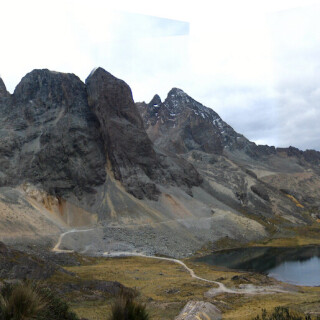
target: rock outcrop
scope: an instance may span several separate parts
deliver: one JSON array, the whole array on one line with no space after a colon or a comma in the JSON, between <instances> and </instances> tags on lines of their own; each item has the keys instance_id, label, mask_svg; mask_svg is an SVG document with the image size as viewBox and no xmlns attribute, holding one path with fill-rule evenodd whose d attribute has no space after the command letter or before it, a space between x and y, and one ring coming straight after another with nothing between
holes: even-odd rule
<instances>
[{"instance_id":1,"label":"rock outcrop","mask_svg":"<svg viewBox=\"0 0 320 320\"><path fill-rule=\"evenodd\" d=\"M144 129L143 122L133 100L130 87L123 81L116 78L99 67L88 77L86 86L76 75L54 72L46 69L32 71L23 78L12 95L7 92L4 83L0 79L0 186L14 186L27 182L35 185L56 197L67 198L70 194L81 200L83 194L97 193L96 187L104 185L106 178L107 159L111 165L114 177L121 182L127 191L140 199L147 198L156 200L160 192L158 185L177 185L191 194L191 187L201 183L202 179L190 163L175 156L169 157L154 150L153 145Z\"/></svg>"},{"instance_id":2,"label":"rock outcrop","mask_svg":"<svg viewBox=\"0 0 320 320\"><path fill-rule=\"evenodd\" d=\"M7 92L6 87L1 77L0 78L0 98L9 96L10 95L8 91Z\"/></svg>"},{"instance_id":3,"label":"rock outcrop","mask_svg":"<svg viewBox=\"0 0 320 320\"><path fill-rule=\"evenodd\" d=\"M222 314L220 310L215 306L211 303L202 301L189 301L177 317L175 317L175 320L196 320L194 319L203 320L221 320L222 318Z\"/></svg>"},{"instance_id":4,"label":"rock outcrop","mask_svg":"<svg viewBox=\"0 0 320 320\"><path fill-rule=\"evenodd\" d=\"M121 181L129 192L139 198L143 198L143 193L150 198L154 198L159 192L153 180L157 177L158 173L161 169L151 142L144 130L141 118L135 107L129 86L123 81L116 78L101 68L97 68L87 79L86 82L90 106L100 122L106 156L110 160L113 172L116 179Z\"/></svg>"},{"instance_id":5,"label":"rock outcrop","mask_svg":"<svg viewBox=\"0 0 320 320\"><path fill-rule=\"evenodd\" d=\"M298 158L301 162L301 160L305 161L309 163L316 164L316 165L320 163L320 152L315 150L312 150L308 149L304 151L300 150L297 148L291 146L287 148L276 148L276 152L280 155L285 155L285 156Z\"/></svg>"},{"instance_id":6,"label":"rock outcrop","mask_svg":"<svg viewBox=\"0 0 320 320\"><path fill-rule=\"evenodd\" d=\"M116 179L121 181L128 192L141 199L145 196L150 199L156 200L160 192L156 184L176 184L176 185L189 188L194 185L200 185L201 179L194 168L184 160L173 157L169 159L164 155L156 152L144 128L143 122L133 100L130 87L123 81L115 77L100 67L92 72L86 81L88 94L89 104L95 114L99 120L106 156L110 161L113 172Z\"/></svg>"},{"instance_id":7,"label":"rock outcrop","mask_svg":"<svg viewBox=\"0 0 320 320\"><path fill-rule=\"evenodd\" d=\"M72 74L66 74L54 72L47 70L34 70L25 76L18 85L10 98L0 101L0 121L1 125L0 154L0 185L15 185L26 181L38 185L50 193L66 197L70 191L80 197L82 192L93 192L94 187L103 183L105 179L105 158L102 146L102 141L99 130L99 123L88 106L86 88L79 78Z\"/></svg>"},{"instance_id":8,"label":"rock outcrop","mask_svg":"<svg viewBox=\"0 0 320 320\"><path fill-rule=\"evenodd\" d=\"M139 110L143 118L148 135L156 145L163 149L178 153L185 153L191 150L197 150L209 153L222 154L224 148L232 149L246 149L247 152L251 152L255 148L255 144L251 142L242 135L234 131L233 128L223 121L218 114L211 109L204 106L189 96L181 89L173 88L169 92L167 97L163 103L157 94L148 104L142 103L137 104Z\"/></svg>"}]
</instances>

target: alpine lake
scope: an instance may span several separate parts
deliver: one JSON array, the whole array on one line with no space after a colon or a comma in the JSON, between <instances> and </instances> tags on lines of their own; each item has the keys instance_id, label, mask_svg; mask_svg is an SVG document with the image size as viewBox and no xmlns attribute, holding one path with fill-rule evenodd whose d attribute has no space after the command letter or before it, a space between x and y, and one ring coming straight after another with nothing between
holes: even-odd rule
<instances>
[{"instance_id":1,"label":"alpine lake","mask_svg":"<svg viewBox=\"0 0 320 320\"><path fill-rule=\"evenodd\" d=\"M301 247L252 247L217 251L205 256L195 259L195 261L217 266L225 267L231 269L264 273L280 281L296 285L307 286L320 286L320 246L303 246Z\"/></svg>"}]
</instances>

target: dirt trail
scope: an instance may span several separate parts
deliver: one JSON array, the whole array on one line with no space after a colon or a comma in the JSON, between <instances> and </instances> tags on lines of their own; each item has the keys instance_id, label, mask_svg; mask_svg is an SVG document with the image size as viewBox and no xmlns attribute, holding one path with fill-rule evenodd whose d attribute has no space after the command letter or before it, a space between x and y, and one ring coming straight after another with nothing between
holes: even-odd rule
<instances>
[{"instance_id":1,"label":"dirt trail","mask_svg":"<svg viewBox=\"0 0 320 320\"><path fill-rule=\"evenodd\" d=\"M67 250L59 249L60 246L63 238L66 234L78 232L85 232L94 230L94 228L90 228L92 229L73 229L65 232L61 234L60 235L58 240L56 244L52 250L53 252L62 253L67 253L74 252L74 250Z\"/></svg>"},{"instance_id":2,"label":"dirt trail","mask_svg":"<svg viewBox=\"0 0 320 320\"><path fill-rule=\"evenodd\" d=\"M102 256L109 257L130 256L134 256L168 261L176 263L181 265L184 269L188 271L191 277L204 282L211 283L218 285L218 288L213 288L208 291L208 295L215 295L220 293L243 294L261 294L280 293L289 292L283 289L279 286L272 286L260 287L252 285L249 285L244 288L227 288L223 283L216 281L203 278L196 275L193 269L189 268L185 263L178 259L162 257L146 255L142 253L128 252L105 252ZM56 244L52 250L53 251L59 253L72 252L75 250L67 250L59 249L64 236L70 233L81 232L86 232L91 231L96 229L92 228L90 229L73 229L65 232L61 234Z\"/></svg>"},{"instance_id":3,"label":"dirt trail","mask_svg":"<svg viewBox=\"0 0 320 320\"><path fill-rule=\"evenodd\" d=\"M211 293L209 294L215 295L220 293L245 294L261 294L280 293L289 292L277 286L273 286L261 287L250 285L245 288L238 289L236 288L232 289L226 287L223 283L216 281L203 278L196 275L193 269L189 268L185 263L180 260L172 258L161 257L155 256L150 256L140 253L123 252L107 253L102 254L106 257L129 256L135 256L148 258L162 260L170 261L179 264L185 268L189 273L191 277L205 282L212 283L218 285L218 288L214 288L210 289Z\"/></svg>"}]
</instances>

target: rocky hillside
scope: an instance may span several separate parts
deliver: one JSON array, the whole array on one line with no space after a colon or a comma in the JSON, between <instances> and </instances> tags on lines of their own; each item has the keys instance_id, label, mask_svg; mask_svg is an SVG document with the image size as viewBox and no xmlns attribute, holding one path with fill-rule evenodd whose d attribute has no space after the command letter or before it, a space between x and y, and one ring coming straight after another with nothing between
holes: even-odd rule
<instances>
[{"instance_id":1,"label":"rocky hillside","mask_svg":"<svg viewBox=\"0 0 320 320\"><path fill-rule=\"evenodd\" d=\"M99 122L88 106L86 87L76 75L59 73L46 70L34 70L23 78L14 91L13 95L2 95L0 102L0 119L1 125L0 154L1 186L14 186L26 182L39 185L49 193L62 197L71 192L78 196L83 192L93 192L94 187L101 184L105 181L105 157L102 147L102 140L99 129Z\"/></svg>"},{"instance_id":2,"label":"rocky hillside","mask_svg":"<svg viewBox=\"0 0 320 320\"><path fill-rule=\"evenodd\" d=\"M155 95L149 104L138 104L148 135L156 145L164 149L177 153L185 153L191 150L196 150L209 153L222 154L224 148L234 149L235 148L245 148L249 150L255 145L249 141L243 136L237 133L226 123L222 120L218 114L211 109L207 108L193 99L180 89L174 88L169 92L167 97L163 103L158 95Z\"/></svg>"},{"instance_id":3,"label":"rocky hillside","mask_svg":"<svg viewBox=\"0 0 320 320\"><path fill-rule=\"evenodd\" d=\"M285 149L257 145L238 133L215 112L196 101L179 89L172 89L164 101L157 95L148 103L134 103L130 86L101 68L94 69L84 83L75 75L43 70L34 70L25 76L17 86L13 94L7 92L4 83L0 78L0 223L2 240L15 241L18 233L21 239L32 236L56 239L58 234L69 227L90 225L98 228L92 242L89 235L79 238L70 234L64 240L64 247L91 252L114 250L137 250L170 255L187 255L208 242L213 242L226 236L246 241L266 236L271 232L282 232L284 226L311 223L319 218L320 179L319 174L320 153L312 150L303 152L292 147Z\"/></svg>"},{"instance_id":4,"label":"rocky hillside","mask_svg":"<svg viewBox=\"0 0 320 320\"><path fill-rule=\"evenodd\" d=\"M285 218L292 222L305 222L305 218L300 215L307 210L318 212L320 203L318 199L319 194L312 186L318 186L320 152L313 150L301 151L294 147L284 148L257 145L238 133L230 126L215 112L196 101L180 89L172 88L164 101L157 95L148 103L136 103L143 120L145 128L150 138L158 148L164 152L178 154L191 162L210 186L212 195L231 208L238 211L265 217L269 219L275 216Z\"/></svg>"},{"instance_id":5,"label":"rocky hillside","mask_svg":"<svg viewBox=\"0 0 320 320\"><path fill-rule=\"evenodd\" d=\"M214 110L204 106L192 98L182 90L177 88L172 88L163 102L157 93L149 103L137 103L137 106L143 120L145 128L151 140L162 149L180 154L188 153L188 151L195 150L211 154L229 154L235 151L242 151L251 158L261 159L265 156L280 154L286 154L286 156L299 158L314 164L319 164L320 158L320 152L313 150L302 151L294 147L284 148L276 148L272 146L262 145L257 145L249 140L241 134L237 132L225 122L221 118Z\"/></svg>"}]
</instances>

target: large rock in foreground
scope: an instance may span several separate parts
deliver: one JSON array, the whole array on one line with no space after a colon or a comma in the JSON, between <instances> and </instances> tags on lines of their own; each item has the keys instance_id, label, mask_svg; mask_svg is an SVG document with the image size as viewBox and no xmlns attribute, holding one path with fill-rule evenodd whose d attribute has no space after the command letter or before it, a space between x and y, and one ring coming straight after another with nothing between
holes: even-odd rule
<instances>
[{"instance_id":1,"label":"large rock in foreground","mask_svg":"<svg viewBox=\"0 0 320 320\"><path fill-rule=\"evenodd\" d=\"M202 301L189 301L177 317L175 317L175 320L218 320L222 319L221 311L211 303Z\"/></svg>"}]
</instances>

